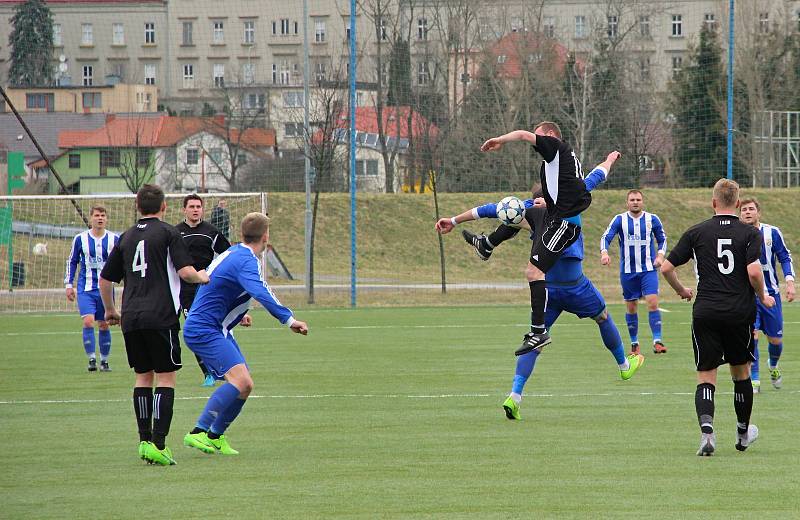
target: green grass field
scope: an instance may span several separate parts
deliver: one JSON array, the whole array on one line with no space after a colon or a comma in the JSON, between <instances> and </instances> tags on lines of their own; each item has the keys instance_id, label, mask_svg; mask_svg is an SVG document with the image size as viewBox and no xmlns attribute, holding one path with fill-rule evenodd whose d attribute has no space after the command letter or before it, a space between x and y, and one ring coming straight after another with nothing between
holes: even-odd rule
<instances>
[{"instance_id":1,"label":"green grass field","mask_svg":"<svg viewBox=\"0 0 800 520\"><path fill-rule=\"evenodd\" d=\"M786 304L784 388L776 392L767 381L755 404L753 420L762 430L758 442L744 454L734 450L735 421L729 377L721 376L716 398L717 455L707 459L694 456L699 438L693 403L695 385L689 331L690 305L666 304L665 331L669 353L659 358L649 353L645 366L631 381L623 382L592 321L565 316L554 330L555 344L540 358L523 403L521 423L506 420L499 405L510 388L516 362L512 352L525 329L526 307L444 307L298 311L311 327L309 337L291 335L259 309L252 329L237 332L253 372L257 388L228 435L240 457L208 456L181 446L182 435L191 427L209 392L199 386L201 376L187 349L179 379L171 439L178 466L149 467L136 457L137 440L130 396L133 377L126 365L120 334L115 331L111 373L86 373L77 315L2 316L3 362L0 366L0 434L4 440L0 484L1 518L557 518L790 518L800 512L798 381L800 377L800 309ZM624 323L621 306L610 307L618 325ZM642 340L650 338L644 318Z\"/></svg>"}]
</instances>

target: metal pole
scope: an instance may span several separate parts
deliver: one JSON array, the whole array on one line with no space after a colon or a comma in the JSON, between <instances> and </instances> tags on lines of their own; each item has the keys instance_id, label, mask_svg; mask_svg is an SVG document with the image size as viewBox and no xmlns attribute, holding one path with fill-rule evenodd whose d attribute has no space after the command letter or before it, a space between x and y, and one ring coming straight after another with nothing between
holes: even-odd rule
<instances>
[{"instance_id":1,"label":"metal pole","mask_svg":"<svg viewBox=\"0 0 800 520\"><path fill-rule=\"evenodd\" d=\"M312 257L311 252L312 213L311 206L311 175L310 144L311 132L309 126L309 86L310 76L308 30L308 0L303 0L303 47L304 69L304 140L305 202L305 281L307 302L312 304L312 283L311 276L312 270L311 261Z\"/></svg>"},{"instance_id":2,"label":"metal pole","mask_svg":"<svg viewBox=\"0 0 800 520\"><path fill-rule=\"evenodd\" d=\"M733 87L734 75L733 71L734 61L734 24L735 20L734 9L734 0L729 0L729 34L728 57L727 99L727 179L733 179Z\"/></svg>"},{"instance_id":3,"label":"metal pole","mask_svg":"<svg viewBox=\"0 0 800 520\"><path fill-rule=\"evenodd\" d=\"M349 106L350 124L349 133L350 171L350 218L351 240L351 297L351 307L356 307L356 185L356 79L356 0L350 0L350 36L349 47L350 51L349 62Z\"/></svg>"}]
</instances>

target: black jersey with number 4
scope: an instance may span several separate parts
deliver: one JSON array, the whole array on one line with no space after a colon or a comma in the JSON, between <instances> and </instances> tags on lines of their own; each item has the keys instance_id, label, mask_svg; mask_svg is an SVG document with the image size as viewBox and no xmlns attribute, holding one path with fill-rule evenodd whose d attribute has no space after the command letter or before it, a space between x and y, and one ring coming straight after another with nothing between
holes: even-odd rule
<instances>
[{"instance_id":1,"label":"black jersey with number 4","mask_svg":"<svg viewBox=\"0 0 800 520\"><path fill-rule=\"evenodd\" d=\"M192 259L177 230L172 226L153 217L140 219L136 224L121 235L119 242L110 255L101 274L104 279L118 283L124 279L125 285L121 313L122 318L121 325L123 332L146 329L161 330L179 328L178 314L179 310L180 279L176 271L192 264Z\"/></svg>"},{"instance_id":2,"label":"black jersey with number 4","mask_svg":"<svg viewBox=\"0 0 800 520\"><path fill-rule=\"evenodd\" d=\"M591 194L586 188L580 162L571 147L566 143L554 137L536 135L536 143L533 148L544 158L540 173L543 194L547 203L548 213L551 217L566 218L578 215L591 205Z\"/></svg>"},{"instance_id":3,"label":"black jersey with number 4","mask_svg":"<svg viewBox=\"0 0 800 520\"><path fill-rule=\"evenodd\" d=\"M681 265L695 257L698 280L697 293L693 309L693 318L698 319L733 320L751 323L755 320L755 294L750 284L747 267L750 263L759 261L762 241L759 231L755 227L742 223L735 215L715 215L715 216L687 230L666 258L675 266Z\"/></svg>"}]
</instances>

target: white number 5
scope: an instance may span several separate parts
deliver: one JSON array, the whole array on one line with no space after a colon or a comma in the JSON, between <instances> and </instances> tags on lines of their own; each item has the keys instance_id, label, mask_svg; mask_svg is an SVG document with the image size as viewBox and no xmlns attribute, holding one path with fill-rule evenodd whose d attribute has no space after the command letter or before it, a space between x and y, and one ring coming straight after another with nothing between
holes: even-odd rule
<instances>
[{"instance_id":1,"label":"white number 5","mask_svg":"<svg viewBox=\"0 0 800 520\"><path fill-rule=\"evenodd\" d=\"M723 246L730 246L732 243L732 239L717 239L717 248L718 258L721 260L726 260L726 263L718 262L718 268L721 273L725 275L730 274L734 268L734 259L733 252L729 249L723 249Z\"/></svg>"},{"instance_id":2,"label":"white number 5","mask_svg":"<svg viewBox=\"0 0 800 520\"><path fill-rule=\"evenodd\" d=\"M146 275L147 265L145 257L145 240L140 240L137 244L134 256L132 263L132 271L135 273L140 272L143 279Z\"/></svg>"}]
</instances>

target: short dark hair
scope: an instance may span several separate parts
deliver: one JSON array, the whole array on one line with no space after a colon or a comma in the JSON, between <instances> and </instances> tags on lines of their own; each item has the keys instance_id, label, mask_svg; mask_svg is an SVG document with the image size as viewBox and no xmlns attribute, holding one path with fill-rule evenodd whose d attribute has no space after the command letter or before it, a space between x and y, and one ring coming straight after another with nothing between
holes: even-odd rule
<instances>
[{"instance_id":1,"label":"short dark hair","mask_svg":"<svg viewBox=\"0 0 800 520\"><path fill-rule=\"evenodd\" d=\"M643 197L643 192L637 189L632 189L630 190L629 190L626 196L626 200L631 194L635 194L637 193Z\"/></svg>"},{"instance_id":2,"label":"short dark hair","mask_svg":"<svg viewBox=\"0 0 800 520\"><path fill-rule=\"evenodd\" d=\"M107 215L107 211L105 207L101 205L93 205L90 209L90 216L94 214L95 212L99 212Z\"/></svg>"},{"instance_id":3,"label":"short dark hair","mask_svg":"<svg viewBox=\"0 0 800 520\"><path fill-rule=\"evenodd\" d=\"M534 129L534 133L536 129L541 128L545 133L552 132L556 135L557 138L561 139L562 135L560 128L555 122L547 121L541 121Z\"/></svg>"},{"instance_id":4,"label":"short dark hair","mask_svg":"<svg viewBox=\"0 0 800 520\"><path fill-rule=\"evenodd\" d=\"M200 201L201 207L203 204L203 200L200 196L195 193L193 193L184 197L183 202L183 208L186 208L187 205L190 200L196 200Z\"/></svg>"},{"instance_id":5,"label":"short dark hair","mask_svg":"<svg viewBox=\"0 0 800 520\"><path fill-rule=\"evenodd\" d=\"M256 212L251 212L244 217L241 223L241 231L242 239L245 244L248 244L260 241L263 235L268 231L270 219L262 213Z\"/></svg>"},{"instance_id":6,"label":"short dark hair","mask_svg":"<svg viewBox=\"0 0 800 520\"><path fill-rule=\"evenodd\" d=\"M756 207L757 211L761 211L760 204L756 198L754 197L746 197L746 198L740 200L740 207L742 207L747 204L754 204Z\"/></svg>"},{"instance_id":7,"label":"short dark hair","mask_svg":"<svg viewBox=\"0 0 800 520\"><path fill-rule=\"evenodd\" d=\"M145 184L137 191L136 200L137 207L142 215L152 215L160 212L165 196L163 190L158 185L152 184Z\"/></svg>"}]
</instances>

